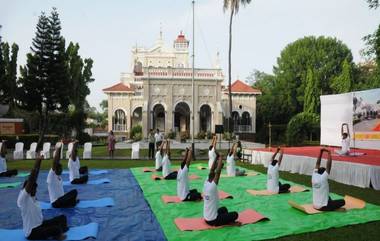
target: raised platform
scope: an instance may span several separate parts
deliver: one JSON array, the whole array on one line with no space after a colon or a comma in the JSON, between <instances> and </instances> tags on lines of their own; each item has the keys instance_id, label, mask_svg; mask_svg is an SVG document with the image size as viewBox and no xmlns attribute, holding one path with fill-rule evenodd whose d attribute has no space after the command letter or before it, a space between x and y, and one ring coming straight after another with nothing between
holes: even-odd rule
<instances>
[{"instance_id":1,"label":"raised platform","mask_svg":"<svg viewBox=\"0 0 380 241\"><path fill-rule=\"evenodd\" d=\"M334 151L340 148L329 147L332 152L333 164L330 179L334 180L341 183L362 187L369 187L372 185L375 190L380 190L380 150L354 149L356 150L351 149L351 153L359 153L359 156L338 156ZM282 164L280 170L307 175L311 175L315 166L316 160L319 154L320 146L311 146L306 147L288 147L284 148L284 155ZM253 149L244 149L244 153L252 155L252 164L261 164L267 166L276 148L269 149L267 148L255 148ZM322 160L322 165L325 165L325 159Z\"/></svg>"}]
</instances>

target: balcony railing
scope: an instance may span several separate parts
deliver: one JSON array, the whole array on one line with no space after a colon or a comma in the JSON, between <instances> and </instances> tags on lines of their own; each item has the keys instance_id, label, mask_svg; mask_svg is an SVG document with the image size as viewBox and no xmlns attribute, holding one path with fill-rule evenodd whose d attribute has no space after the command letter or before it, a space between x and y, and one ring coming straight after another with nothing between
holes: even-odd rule
<instances>
[{"instance_id":1,"label":"balcony railing","mask_svg":"<svg viewBox=\"0 0 380 241\"><path fill-rule=\"evenodd\" d=\"M234 125L234 132L237 133L252 133L253 131L252 126L250 125Z\"/></svg>"},{"instance_id":2,"label":"balcony railing","mask_svg":"<svg viewBox=\"0 0 380 241\"><path fill-rule=\"evenodd\" d=\"M192 77L192 69L190 68L149 68L145 67L144 69L143 67L143 74L142 78L149 78L153 79L157 78L162 79L179 79L177 78L184 79L191 79ZM194 71L195 75L195 79L214 79L223 80L224 78L223 72L219 69L195 69Z\"/></svg>"},{"instance_id":3,"label":"balcony railing","mask_svg":"<svg viewBox=\"0 0 380 241\"><path fill-rule=\"evenodd\" d=\"M125 132L126 130L126 125L124 124L113 124L113 131L120 132Z\"/></svg>"}]
</instances>

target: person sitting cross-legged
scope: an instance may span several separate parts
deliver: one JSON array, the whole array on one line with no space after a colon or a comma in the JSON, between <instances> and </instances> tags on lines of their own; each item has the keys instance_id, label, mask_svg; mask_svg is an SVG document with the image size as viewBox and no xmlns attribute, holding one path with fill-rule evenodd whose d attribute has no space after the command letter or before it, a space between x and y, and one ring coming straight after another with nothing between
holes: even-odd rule
<instances>
[{"instance_id":1,"label":"person sitting cross-legged","mask_svg":"<svg viewBox=\"0 0 380 241\"><path fill-rule=\"evenodd\" d=\"M186 152L180 168L177 175L177 194L181 199L183 201L198 201L202 200L202 195L195 189L189 190L189 179L188 175L190 163L192 158L192 149L190 148L191 149L186 148Z\"/></svg>"},{"instance_id":2,"label":"person sitting cross-legged","mask_svg":"<svg viewBox=\"0 0 380 241\"><path fill-rule=\"evenodd\" d=\"M271 161L272 162L268 165L267 174L267 190L271 192L278 193L288 193L290 188L290 184L281 184L281 182L279 182L279 168L281 164L283 157L283 151L279 146L276 151L273 155ZM280 155L277 161L276 157L279 152L281 154Z\"/></svg>"},{"instance_id":3,"label":"person sitting cross-legged","mask_svg":"<svg viewBox=\"0 0 380 241\"><path fill-rule=\"evenodd\" d=\"M214 134L211 145L209 147L208 158L209 156L208 166L209 170L210 170L213 164L213 163L216 159L215 160L216 154L216 148L217 136L215 135Z\"/></svg>"},{"instance_id":4,"label":"person sitting cross-legged","mask_svg":"<svg viewBox=\"0 0 380 241\"><path fill-rule=\"evenodd\" d=\"M39 203L36 199L37 186L37 180L41 163L41 158L42 157L38 156L35 162L34 167L31 172L28 179L24 183L23 187L18 196L17 205L20 209L23 223L23 227L24 233L26 238L30 240L44 240L52 238L60 240L64 240L65 236L64 234L68 229L66 216L62 215L58 216L48 220L43 220L43 215Z\"/></svg>"},{"instance_id":5,"label":"person sitting cross-legged","mask_svg":"<svg viewBox=\"0 0 380 241\"><path fill-rule=\"evenodd\" d=\"M69 175L69 179L72 185L73 184L82 184L87 183L88 179L88 170L87 166L80 167L80 163L79 158L77 154L78 152L78 142L75 142L68 162Z\"/></svg>"},{"instance_id":6,"label":"person sitting cross-legged","mask_svg":"<svg viewBox=\"0 0 380 241\"><path fill-rule=\"evenodd\" d=\"M62 146L58 146L60 147L56 147L55 152L53 159L52 167L49 172L47 178L48 189L50 201L54 208L66 208L73 207L80 201L77 198L78 193L76 189L70 191L65 194L64 192L61 175L62 173L62 166L60 163L60 155Z\"/></svg>"},{"instance_id":7,"label":"person sitting cross-legged","mask_svg":"<svg viewBox=\"0 0 380 241\"><path fill-rule=\"evenodd\" d=\"M162 171L162 161L164 152L163 151L164 142L162 142L156 153L155 158L155 170L158 171Z\"/></svg>"},{"instance_id":8,"label":"person sitting cross-legged","mask_svg":"<svg viewBox=\"0 0 380 241\"><path fill-rule=\"evenodd\" d=\"M235 162L235 158L237 146L239 144L235 143L234 144L231 149L228 150L228 153L226 159L227 168L226 166L227 175L230 176L244 176L245 174L245 170L243 170L236 168Z\"/></svg>"},{"instance_id":9,"label":"person sitting cross-legged","mask_svg":"<svg viewBox=\"0 0 380 241\"><path fill-rule=\"evenodd\" d=\"M10 177L18 174L18 173L17 169L7 170L6 155L7 154L6 147L6 141L3 141L1 146L0 155L0 177Z\"/></svg>"},{"instance_id":10,"label":"person sitting cross-legged","mask_svg":"<svg viewBox=\"0 0 380 241\"><path fill-rule=\"evenodd\" d=\"M204 203L203 216L206 223L212 226L220 226L224 225L235 224L239 225L241 223L235 222L238 218L238 212L229 212L226 207L219 207L219 197L217 185L218 185L220 178L221 171L223 166L223 161L221 156L217 152L216 159L211 168L207 179L204 184L204 190L203 188L204 198Z\"/></svg>"},{"instance_id":11,"label":"person sitting cross-legged","mask_svg":"<svg viewBox=\"0 0 380 241\"><path fill-rule=\"evenodd\" d=\"M165 151L162 161L162 176L167 180L175 180L177 177L178 172L177 171L171 172L170 152L170 143L167 139L164 143Z\"/></svg>"},{"instance_id":12,"label":"person sitting cross-legged","mask_svg":"<svg viewBox=\"0 0 380 241\"><path fill-rule=\"evenodd\" d=\"M322 148L318 157L314 171L312 175L312 179L313 201L313 207L318 210L323 211L333 211L340 208L345 205L345 200L341 199L337 200L332 200L329 196L329 188L328 177L330 173L332 164L331 152L324 148ZM328 156L327 165L326 163L326 168L320 166L322 157L324 152L327 152Z\"/></svg>"}]
</instances>

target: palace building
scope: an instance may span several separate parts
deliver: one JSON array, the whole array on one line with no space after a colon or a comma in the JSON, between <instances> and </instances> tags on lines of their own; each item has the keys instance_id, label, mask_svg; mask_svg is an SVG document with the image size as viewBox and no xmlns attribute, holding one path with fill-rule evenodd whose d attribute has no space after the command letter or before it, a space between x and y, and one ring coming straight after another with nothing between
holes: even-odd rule
<instances>
[{"instance_id":1,"label":"palace building","mask_svg":"<svg viewBox=\"0 0 380 241\"><path fill-rule=\"evenodd\" d=\"M166 134L172 131L176 133L186 132L192 134L191 114L192 108L192 76L193 72L189 60L189 42L181 32L174 41L172 47L166 47L161 34L152 48L133 47L131 54L131 73L121 73L120 82L102 90L108 97L108 129L113 130L116 135L124 136L129 134L133 126L141 124L143 131L143 136L146 137L150 129L159 129ZM195 136L200 132L214 132L215 125L224 124L228 111L228 88L223 85L224 77L217 58L213 68L195 68L194 73L194 130ZM237 80L231 85L233 108L234 133L255 133L256 104L256 96L262 93L258 90L253 88L241 81Z\"/></svg>"}]
</instances>

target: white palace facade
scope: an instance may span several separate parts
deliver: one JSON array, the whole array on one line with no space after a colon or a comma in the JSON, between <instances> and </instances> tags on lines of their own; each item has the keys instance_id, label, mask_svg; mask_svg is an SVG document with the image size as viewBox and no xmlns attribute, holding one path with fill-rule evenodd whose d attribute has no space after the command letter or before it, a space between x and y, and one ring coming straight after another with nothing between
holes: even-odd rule
<instances>
[{"instance_id":1,"label":"white palace facade","mask_svg":"<svg viewBox=\"0 0 380 241\"><path fill-rule=\"evenodd\" d=\"M133 47L131 55L131 73L121 73L120 82L102 90L108 97L108 129L113 131L118 136L128 136L133 126L142 125L143 134L146 138L150 129L158 129L165 133L173 131L177 133L186 132L192 134L191 116L192 104L192 70L189 60L189 42L181 32L174 41L172 48L165 47L161 34L152 48ZM216 125L224 123L225 117L228 112L228 90L223 84L224 76L217 60L213 68L195 68L194 73L194 106L195 112L194 119L194 131L196 136L199 132L214 132ZM262 93L258 90L254 89L238 79L231 87L232 93L234 128L235 132L255 133L256 104L256 96Z\"/></svg>"}]
</instances>

